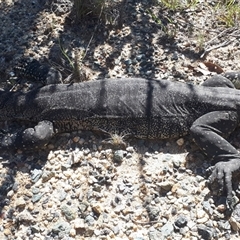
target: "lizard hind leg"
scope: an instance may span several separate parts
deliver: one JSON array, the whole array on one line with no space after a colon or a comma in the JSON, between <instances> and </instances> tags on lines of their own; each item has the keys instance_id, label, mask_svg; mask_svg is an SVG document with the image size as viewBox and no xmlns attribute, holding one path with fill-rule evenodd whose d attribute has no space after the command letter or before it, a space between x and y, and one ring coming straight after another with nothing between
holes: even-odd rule
<instances>
[{"instance_id":1,"label":"lizard hind leg","mask_svg":"<svg viewBox=\"0 0 240 240\"><path fill-rule=\"evenodd\" d=\"M233 155L238 154L238 151L225 139L235 130L238 125L238 117L236 112L232 111L215 111L206 114L197 119L192 125L190 129L191 134L193 138L196 143L205 153L209 157L210 157L217 162L223 160L227 160L231 159Z\"/></svg>"},{"instance_id":2,"label":"lizard hind leg","mask_svg":"<svg viewBox=\"0 0 240 240\"><path fill-rule=\"evenodd\" d=\"M190 132L194 140L199 147L204 151L206 155L214 160L214 162L217 162L213 168L212 174L209 178L210 187L217 181L219 185L220 190L226 189L227 195L228 203L231 207L232 195L232 174L235 172L240 170L240 154L225 138L229 136L233 132L237 126L239 122L238 117L236 112L232 111L214 111L206 114L197 119L192 125Z\"/></svg>"},{"instance_id":3,"label":"lizard hind leg","mask_svg":"<svg viewBox=\"0 0 240 240\"><path fill-rule=\"evenodd\" d=\"M48 143L51 138L54 134L53 125L51 122L47 121L41 121L33 128L28 128L20 132L9 135L5 135L1 140L1 146L4 150L4 148L9 149L30 149L38 147L41 147Z\"/></svg>"}]
</instances>

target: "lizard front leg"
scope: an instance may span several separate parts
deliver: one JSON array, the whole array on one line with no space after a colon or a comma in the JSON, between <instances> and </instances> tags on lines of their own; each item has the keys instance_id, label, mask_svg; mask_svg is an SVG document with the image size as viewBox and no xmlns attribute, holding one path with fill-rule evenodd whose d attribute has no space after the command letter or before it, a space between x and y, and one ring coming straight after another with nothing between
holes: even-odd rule
<instances>
[{"instance_id":1,"label":"lizard front leg","mask_svg":"<svg viewBox=\"0 0 240 240\"><path fill-rule=\"evenodd\" d=\"M239 122L238 116L235 111L214 111L206 114L197 119L192 125L190 131L196 143L205 153L208 156L216 162L218 163L213 167L213 171L209 179L210 186L217 181L220 185L220 191L225 187L227 192L227 202L228 206L232 207L232 174L235 172L240 170L240 154L225 138L229 136L233 132L237 126Z\"/></svg>"},{"instance_id":2,"label":"lizard front leg","mask_svg":"<svg viewBox=\"0 0 240 240\"><path fill-rule=\"evenodd\" d=\"M235 88L240 89L240 73L239 71L237 72L227 72L221 75L215 75L205 81L202 85L202 86L215 87L224 87Z\"/></svg>"},{"instance_id":3,"label":"lizard front leg","mask_svg":"<svg viewBox=\"0 0 240 240\"><path fill-rule=\"evenodd\" d=\"M234 84L228 79L226 77L219 75L214 75L214 76L206 80L201 86L214 87L224 87L235 88Z\"/></svg>"},{"instance_id":4,"label":"lizard front leg","mask_svg":"<svg viewBox=\"0 0 240 240\"><path fill-rule=\"evenodd\" d=\"M4 135L1 140L1 146L2 148L13 149L11 148L20 149L24 149L22 148L29 149L43 146L48 143L48 142L54 134L53 126L52 122L48 121L41 121L33 128L28 128L24 130L17 133Z\"/></svg>"}]
</instances>

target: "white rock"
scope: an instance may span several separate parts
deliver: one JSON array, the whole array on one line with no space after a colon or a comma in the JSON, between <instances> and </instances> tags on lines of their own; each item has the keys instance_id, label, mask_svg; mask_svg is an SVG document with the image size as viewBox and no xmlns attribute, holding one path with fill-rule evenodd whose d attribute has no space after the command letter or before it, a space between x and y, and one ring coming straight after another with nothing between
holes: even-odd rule
<instances>
[{"instance_id":1,"label":"white rock","mask_svg":"<svg viewBox=\"0 0 240 240\"><path fill-rule=\"evenodd\" d=\"M15 207L24 207L26 204L25 200L21 197L19 198L17 198L15 202Z\"/></svg>"},{"instance_id":2,"label":"white rock","mask_svg":"<svg viewBox=\"0 0 240 240\"><path fill-rule=\"evenodd\" d=\"M179 138L176 142L178 146L182 146L184 143L184 139L183 138Z\"/></svg>"},{"instance_id":3,"label":"white rock","mask_svg":"<svg viewBox=\"0 0 240 240\"><path fill-rule=\"evenodd\" d=\"M206 213L204 210L200 209L198 209L196 213L196 217L199 219L205 217Z\"/></svg>"},{"instance_id":4,"label":"white rock","mask_svg":"<svg viewBox=\"0 0 240 240\"><path fill-rule=\"evenodd\" d=\"M71 237L75 237L76 235L76 230L75 229L71 229L69 233L69 234Z\"/></svg>"},{"instance_id":5,"label":"white rock","mask_svg":"<svg viewBox=\"0 0 240 240\"><path fill-rule=\"evenodd\" d=\"M15 191L11 190L7 193L7 197L11 198L14 194L14 192Z\"/></svg>"},{"instance_id":6,"label":"white rock","mask_svg":"<svg viewBox=\"0 0 240 240\"><path fill-rule=\"evenodd\" d=\"M84 219L78 218L75 220L74 221L74 228L77 229L84 229L85 227Z\"/></svg>"},{"instance_id":7,"label":"white rock","mask_svg":"<svg viewBox=\"0 0 240 240\"><path fill-rule=\"evenodd\" d=\"M126 151L132 153L134 152L134 148L131 146L130 146L126 148Z\"/></svg>"},{"instance_id":8,"label":"white rock","mask_svg":"<svg viewBox=\"0 0 240 240\"><path fill-rule=\"evenodd\" d=\"M47 159L50 160L54 159L56 155L55 154L53 151L50 151L48 155ZM54 161L53 160L53 162L54 162Z\"/></svg>"},{"instance_id":9,"label":"white rock","mask_svg":"<svg viewBox=\"0 0 240 240\"><path fill-rule=\"evenodd\" d=\"M34 222L35 220L32 215L31 215L29 211L25 210L23 211L16 216L16 219L20 221L21 223L21 221L30 222Z\"/></svg>"},{"instance_id":10,"label":"white rock","mask_svg":"<svg viewBox=\"0 0 240 240\"><path fill-rule=\"evenodd\" d=\"M206 223L209 219L210 218L206 215L205 217L198 219L197 218L197 223L200 224Z\"/></svg>"}]
</instances>

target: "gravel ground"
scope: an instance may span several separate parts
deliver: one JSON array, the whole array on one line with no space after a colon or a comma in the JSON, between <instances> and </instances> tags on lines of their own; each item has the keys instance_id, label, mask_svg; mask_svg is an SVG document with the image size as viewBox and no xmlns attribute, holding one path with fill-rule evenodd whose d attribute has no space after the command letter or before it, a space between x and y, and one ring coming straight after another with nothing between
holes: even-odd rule
<instances>
[{"instance_id":1,"label":"gravel ground","mask_svg":"<svg viewBox=\"0 0 240 240\"><path fill-rule=\"evenodd\" d=\"M63 134L53 139L46 148L33 152L1 152L0 173L0 239L50 239L129 239L134 240L189 239L193 240L204 239L239 239L240 219L240 208L238 204L230 217L226 210L225 197L214 196L206 186L206 170L211 163L202 155L188 137L167 141L155 141L131 139L112 142L108 137L84 131ZM73 17L71 0L42 1L38 0L8 0L0 2L0 62L1 84L3 88L30 88L40 84L26 79L15 79L13 69L23 57L32 58L51 65L61 71L65 82L70 81L68 77L72 71L71 62L81 63L80 81L106 77L130 77L161 78L199 84L213 74L240 69L240 49L239 42L240 32L237 27L225 28L220 19L221 11L214 7L217 1L201 1L195 6L180 12L169 11L147 1L128 0L124 8L123 23L122 29L111 28L90 18L77 23ZM240 149L238 132L232 136L232 143ZM240 195L236 190L236 202Z\"/></svg>"}]
</instances>

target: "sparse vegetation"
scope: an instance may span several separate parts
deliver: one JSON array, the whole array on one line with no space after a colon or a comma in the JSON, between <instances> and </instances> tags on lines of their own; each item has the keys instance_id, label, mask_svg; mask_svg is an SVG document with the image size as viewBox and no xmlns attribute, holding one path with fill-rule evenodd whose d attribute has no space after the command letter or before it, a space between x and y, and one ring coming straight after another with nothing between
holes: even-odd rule
<instances>
[{"instance_id":1,"label":"sparse vegetation","mask_svg":"<svg viewBox=\"0 0 240 240\"><path fill-rule=\"evenodd\" d=\"M124 145L126 144L124 140L125 135L123 134L112 133L111 135L110 133L111 138L110 140L113 145L118 146Z\"/></svg>"},{"instance_id":2,"label":"sparse vegetation","mask_svg":"<svg viewBox=\"0 0 240 240\"><path fill-rule=\"evenodd\" d=\"M119 133L109 133L110 136L111 137L103 141L103 143L108 144L109 144L115 149L125 149L127 146L127 144L124 139L127 135L126 133L126 135L123 133L117 134Z\"/></svg>"},{"instance_id":3,"label":"sparse vegetation","mask_svg":"<svg viewBox=\"0 0 240 240\"><path fill-rule=\"evenodd\" d=\"M158 0L159 4L160 4L165 7L169 9L174 11L187 9L193 7L194 7L198 4L199 0L189 0L185 1L177 0Z\"/></svg>"},{"instance_id":4,"label":"sparse vegetation","mask_svg":"<svg viewBox=\"0 0 240 240\"><path fill-rule=\"evenodd\" d=\"M177 21L173 18L174 14L172 12L168 14L163 14L159 16L152 11L151 9L147 9L147 12L151 17L161 28L164 33L170 38L174 38L176 34L178 26L178 25ZM178 11L182 11L191 7L195 7L198 2L198 0L194 0L188 1L184 3L182 1L178 0L159 0L155 1L155 4L158 4L165 9L171 11L175 12Z\"/></svg>"},{"instance_id":5,"label":"sparse vegetation","mask_svg":"<svg viewBox=\"0 0 240 240\"><path fill-rule=\"evenodd\" d=\"M159 5L163 11L157 12L153 12L150 8L146 10L151 19L159 25L168 38L174 38L179 29L183 26L182 15L183 12L189 10L191 11L194 18L194 9L202 9L201 3L197 0L155 0L154 3L155 5ZM223 26L228 28L235 27L239 27L240 15L240 2L235 0L224 0L220 1L214 1L209 4L207 8L211 9L213 16L217 20L213 22L213 27ZM198 47L200 51L204 48L205 37L202 29L198 29L199 33L197 36ZM188 33L192 33L195 26L190 23L187 27Z\"/></svg>"},{"instance_id":6,"label":"sparse vegetation","mask_svg":"<svg viewBox=\"0 0 240 240\"><path fill-rule=\"evenodd\" d=\"M106 0L74 0L74 10L75 8L77 18L80 19L85 16L87 15L91 15L95 17L100 17L102 13L106 3Z\"/></svg>"},{"instance_id":7,"label":"sparse vegetation","mask_svg":"<svg viewBox=\"0 0 240 240\"><path fill-rule=\"evenodd\" d=\"M205 38L203 30L202 32L201 30L197 36L197 46L200 52L201 51L204 49Z\"/></svg>"},{"instance_id":8,"label":"sparse vegetation","mask_svg":"<svg viewBox=\"0 0 240 240\"><path fill-rule=\"evenodd\" d=\"M82 19L83 17L90 16L97 19L102 21L106 24L108 24L112 26L116 26L121 28L122 21L122 17L123 9L125 1L99 0L74 0L74 8L76 12L77 21L78 20Z\"/></svg>"},{"instance_id":9,"label":"sparse vegetation","mask_svg":"<svg viewBox=\"0 0 240 240\"><path fill-rule=\"evenodd\" d=\"M223 1L221 1L217 4L216 9L217 14L217 18L220 22L222 24L226 26L227 27L232 27L237 26L240 19L240 4L238 1L232 0L225 1L227 0Z\"/></svg>"},{"instance_id":10,"label":"sparse vegetation","mask_svg":"<svg viewBox=\"0 0 240 240\"><path fill-rule=\"evenodd\" d=\"M60 39L58 39L59 41L59 45L62 55L66 58L72 69L74 69L74 62L71 60L66 51L61 43Z\"/></svg>"},{"instance_id":11,"label":"sparse vegetation","mask_svg":"<svg viewBox=\"0 0 240 240\"><path fill-rule=\"evenodd\" d=\"M232 27L237 25L240 19L240 5L239 1L233 0L221 0L223 1L218 1L213 9L216 14L216 19L218 19L219 20L221 24L225 25L227 27ZM195 8L199 2L199 0L189 0L185 1L181 0L156 0L156 3L159 4L163 7L168 9L172 11L181 11L186 10L190 8Z\"/></svg>"},{"instance_id":12,"label":"sparse vegetation","mask_svg":"<svg viewBox=\"0 0 240 240\"><path fill-rule=\"evenodd\" d=\"M67 61L70 68L69 70L70 74L65 80L70 81L70 80L74 80L74 82L78 82L85 81L84 74L82 73L83 69L82 68L82 64L83 60L86 55L86 51L85 54L84 54L78 51L75 51L72 58L74 59L72 60L71 61L71 56L69 56L67 52L61 43L60 38L59 41L59 45L61 52L63 56Z\"/></svg>"}]
</instances>

